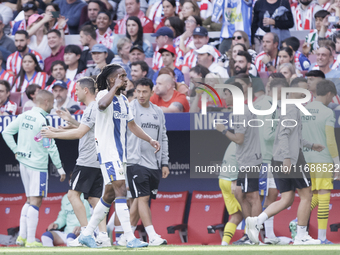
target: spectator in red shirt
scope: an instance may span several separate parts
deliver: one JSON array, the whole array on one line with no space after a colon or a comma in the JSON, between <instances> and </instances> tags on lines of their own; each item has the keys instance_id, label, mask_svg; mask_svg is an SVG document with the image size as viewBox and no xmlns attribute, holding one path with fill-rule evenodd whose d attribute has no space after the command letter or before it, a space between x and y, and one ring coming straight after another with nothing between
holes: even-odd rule
<instances>
[{"instance_id":1,"label":"spectator in red shirt","mask_svg":"<svg viewBox=\"0 0 340 255\"><path fill-rule=\"evenodd\" d=\"M47 34L48 44L51 49L52 52L50 57L46 58L44 62L44 70L49 76L51 73L51 66L54 61L59 60L63 61L64 52L65 46L63 46L63 40L61 32L59 30L53 29L54 30L50 30Z\"/></svg>"},{"instance_id":2,"label":"spectator in red shirt","mask_svg":"<svg viewBox=\"0 0 340 255\"><path fill-rule=\"evenodd\" d=\"M157 25L158 24L153 25L155 26L155 31L156 31L160 28L165 26L165 21L167 18L176 16L176 0L164 0L162 4L163 8L164 15L161 19L160 23Z\"/></svg>"},{"instance_id":3,"label":"spectator in red shirt","mask_svg":"<svg viewBox=\"0 0 340 255\"><path fill-rule=\"evenodd\" d=\"M9 100L10 93L10 89L11 89L10 85L7 81L3 80L0 80L0 116L7 115L15 115L17 110L17 105L16 103Z\"/></svg>"},{"instance_id":4,"label":"spectator in red shirt","mask_svg":"<svg viewBox=\"0 0 340 255\"><path fill-rule=\"evenodd\" d=\"M126 0L125 2L126 10L126 14L124 18L118 21L116 27L115 25L114 33L117 34L124 34L126 31L126 23L127 19L131 16L135 16L139 18L141 22L143 29L144 33L153 33L154 31L153 22L147 17L144 14L140 9L140 0Z\"/></svg>"},{"instance_id":5,"label":"spectator in red shirt","mask_svg":"<svg viewBox=\"0 0 340 255\"><path fill-rule=\"evenodd\" d=\"M171 76L167 74L163 74L158 77L156 83L153 89L154 93L151 98L150 101L158 106L162 109L164 113L187 112L189 111L189 104L187 100L185 95L179 92L174 89L174 84L173 80Z\"/></svg>"}]
</instances>

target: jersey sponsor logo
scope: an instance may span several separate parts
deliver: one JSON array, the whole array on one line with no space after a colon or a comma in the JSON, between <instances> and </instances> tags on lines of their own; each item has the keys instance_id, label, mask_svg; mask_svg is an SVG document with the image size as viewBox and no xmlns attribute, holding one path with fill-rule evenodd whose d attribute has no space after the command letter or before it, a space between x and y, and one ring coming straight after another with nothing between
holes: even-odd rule
<instances>
[{"instance_id":1,"label":"jersey sponsor logo","mask_svg":"<svg viewBox=\"0 0 340 255\"><path fill-rule=\"evenodd\" d=\"M117 112L119 111L114 111L114 114L113 115L115 119L127 119L128 115L123 113Z\"/></svg>"},{"instance_id":2,"label":"jersey sponsor logo","mask_svg":"<svg viewBox=\"0 0 340 255\"><path fill-rule=\"evenodd\" d=\"M17 155L18 156L26 158L31 158L31 152L27 153L22 152L18 152L16 153Z\"/></svg>"},{"instance_id":3,"label":"jersey sponsor logo","mask_svg":"<svg viewBox=\"0 0 340 255\"><path fill-rule=\"evenodd\" d=\"M148 128L155 129L159 129L159 125L153 124L149 122L147 123L143 123L141 124L141 128Z\"/></svg>"}]
</instances>

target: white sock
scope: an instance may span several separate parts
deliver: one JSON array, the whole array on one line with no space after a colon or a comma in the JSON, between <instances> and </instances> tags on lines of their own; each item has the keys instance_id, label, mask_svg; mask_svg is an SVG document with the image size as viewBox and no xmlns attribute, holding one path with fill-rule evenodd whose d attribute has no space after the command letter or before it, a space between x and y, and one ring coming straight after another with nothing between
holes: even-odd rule
<instances>
[{"instance_id":1,"label":"white sock","mask_svg":"<svg viewBox=\"0 0 340 255\"><path fill-rule=\"evenodd\" d=\"M148 225L150 226L145 227L145 229L148 235L150 241L151 240L157 235L157 234L154 229L153 225Z\"/></svg>"},{"instance_id":2,"label":"white sock","mask_svg":"<svg viewBox=\"0 0 340 255\"><path fill-rule=\"evenodd\" d=\"M51 247L55 246L53 244L53 239L51 239L51 237L46 235L42 235L41 239L43 246Z\"/></svg>"},{"instance_id":3,"label":"white sock","mask_svg":"<svg viewBox=\"0 0 340 255\"><path fill-rule=\"evenodd\" d=\"M228 243L224 241L222 241L221 245L224 246L228 246Z\"/></svg>"},{"instance_id":4,"label":"white sock","mask_svg":"<svg viewBox=\"0 0 340 255\"><path fill-rule=\"evenodd\" d=\"M35 238L36 230L38 224L39 214L39 207L38 207L34 205L30 205L27 211L27 243L30 243L35 242Z\"/></svg>"},{"instance_id":5,"label":"white sock","mask_svg":"<svg viewBox=\"0 0 340 255\"><path fill-rule=\"evenodd\" d=\"M106 232L99 232L98 237L102 237L107 238L108 237L108 233Z\"/></svg>"},{"instance_id":6,"label":"white sock","mask_svg":"<svg viewBox=\"0 0 340 255\"><path fill-rule=\"evenodd\" d=\"M132 231L130 221L130 216L128 208L126 203L126 199L124 198L120 198L115 200L115 211L117 214L119 220L124 231L124 235L126 239L128 242L134 239L135 237Z\"/></svg>"},{"instance_id":7,"label":"white sock","mask_svg":"<svg viewBox=\"0 0 340 255\"><path fill-rule=\"evenodd\" d=\"M265 230L265 236L268 238L274 238L276 237L274 232L274 228L273 224L274 216L273 216L269 218L264 222Z\"/></svg>"},{"instance_id":8,"label":"white sock","mask_svg":"<svg viewBox=\"0 0 340 255\"><path fill-rule=\"evenodd\" d=\"M77 236L75 234L71 233L69 233L66 238L66 243L68 247L70 245L68 244L77 238Z\"/></svg>"},{"instance_id":9,"label":"white sock","mask_svg":"<svg viewBox=\"0 0 340 255\"><path fill-rule=\"evenodd\" d=\"M85 236L92 235L95 229L101 221L105 218L108 213L111 206L111 205L103 201L102 197L94 209L91 218L86 227L82 232L83 235Z\"/></svg>"},{"instance_id":10,"label":"white sock","mask_svg":"<svg viewBox=\"0 0 340 255\"><path fill-rule=\"evenodd\" d=\"M23 207L22 207L20 219L20 223L19 236L20 236L25 239L27 238L27 211L29 207L29 204L27 203L25 203Z\"/></svg>"},{"instance_id":11,"label":"white sock","mask_svg":"<svg viewBox=\"0 0 340 255\"><path fill-rule=\"evenodd\" d=\"M133 235L136 230L137 226L131 226L132 231Z\"/></svg>"},{"instance_id":12,"label":"white sock","mask_svg":"<svg viewBox=\"0 0 340 255\"><path fill-rule=\"evenodd\" d=\"M262 225L268 218L268 215L264 212L262 212L257 218L257 223L258 225Z\"/></svg>"},{"instance_id":13,"label":"white sock","mask_svg":"<svg viewBox=\"0 0 340 255\"><path fill-rule=\"evenodd\" d=\"M87 228L85 227L81 227L81 231L83 234L83 231Z\"/></svg>"},{"instance_id":14,"label":"white sock","mask_svg":"<svg viewBox=\"0 0 340 255\"><path fill-rule=\"evenodd\" d=\"M121 226L115 226L115 232L116 242L118 242L124 235L123 230Z\"/></svg>"},{"instance_id":15,"label":"white sock","mask_svg":"<svg viewBox=\"0 0 340 255\"><path fill-rule=\"evenodd\" d=\"M306 234L307 236L307 226L301 226L297 225L297 233L296 237L299 238L303 238Z\"/></svg>"},{"instance_id":16,"label":"white sock","mask_svg":"<svg viewBox=\"0 0 340 255\"><path fill-rule=\"evenodd\" d=\"M326 239L326 231L328 230L324 229L318 229L318 239L322 240L320 241L325 241Z\"/></svg>"}]
</instances>

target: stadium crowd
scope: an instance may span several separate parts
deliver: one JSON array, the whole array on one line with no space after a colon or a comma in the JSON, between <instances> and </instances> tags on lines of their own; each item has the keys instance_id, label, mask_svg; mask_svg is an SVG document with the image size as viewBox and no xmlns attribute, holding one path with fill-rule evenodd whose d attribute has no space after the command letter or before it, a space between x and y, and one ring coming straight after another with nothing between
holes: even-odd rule
<instances>
[{"instance_id":1,"label":"stadium crowd","mask_svg":"<svg viewBox=\"0 0 340 255\"><path fill-rule=\"evenodd\" d=\"M63 139L96 139L100 157L110 159L108 155L103 155L103 136L111 126L103 127L109 112L107 108L110 103L120 104L119 111L127 110L126 118L131 132L143 140L141 152L127 146L134 155L142 155L142 163L135 158L119 154L120 160L102 164L102 159L91 159L82 156L92 153L85 142L80 144L78 161L72 177L68 198L72 205L82 205L81 193L89 193L85 197L94 209L93 215L88 222L85 210L73 208L81 227L72 240L81 233L79 240L68 242L68 235L44 233L45 244L53 245L53 238L60 238L70 245L98 246L91 236L98 225L100 243L108 245L107 234L102 222L116 195L117 233L122 233L120 244L132 247L142 247L148 245L133 238L134 228L140 215L149 237L149 245L167 244L154 230L148 208L149 199L155 197L150 192L158 186L159 179L168 175L168 149L163 113L200 112L203 90L197 89L203 81L211 88L220 83L232 84L244 92L246 106L250 96L257 107L262 110L270 108L275 93L285 87L300 87L310 91L311 98L306 107L322 109L324 115L317 135L313 136L313 130L300 131L301 127L315 124L301 119L294 109L289 111L290 117L299 123L298 127L289 131L279 127L258 133L257 129L235 127L235 134L220 126L216 128L232 141L226 152L225 162L242 167L276 164L284 166L323 163L340 164L334 134L334 121L333 110L338 108L340 103L340 20L340 1L326 0L259 0L255 1L237 0L233 1L205 0L58 0L16 1L0 1L0 115L15 115L39 108L46 113L57 114L72 124L76 132L50 130L42 132L45 137ZM274 183L272 176L266 176L265 209L262 213L258 179L259 170L249 183L246 176L220 175L220 186L231 218L225 228L222 244L228 245L241 219L247 219L246 234L239 243L244 244L259 243L258 236L263 223L266 231L264 242L274 244L281 243L273 232L273 216L291 204L297 189L301 198L297 219L291 225L296 244L327 244L326 231L330 193L333 184L320 182L334 177L315 177L297 176L298 180L305 179L310 181L291 183L293 179ZM110 168L119 169L127 160L134 163L128 170L128 186L135 185L133 172L145 170L150 181L146 190L137 183L137 188L143 191L140 198L134 190L132 196L136 200L130 205L131 217L122 212L126 209L125 186L120 183L126 179L121 172L91 177L98 190L97 178L103 178L106 185L104 194L97 190L77 184L80 172L76 167L93 168L99 173ZM310 237L307 228L310 207L318 206L319 241ZM18 245L39 246L32 237L33 223L21 219L20 224L27 224L27 229L20 230ZM233 99L229 88L218 92L221 98L220 111L232 111ZM35 218L41 202L32 198L34 210L30 206L23 207L22 215ZM135 116L140 112L156 116L157 123L147 116L148 125ZM309 31L304 41L290 35L290 31ZM5 133L7 143L16 154L16 149L8 137L15 128L11 126ZM63 177L64 173L58 155L54 151L54 162ZM73 122L69 114L85 114L81 123ZM66 44L65 38L70 35L79 35L79 41ZM302 138L314 138L319 135L327 138L301 144ZM155 147L159 151L159 144L163 155L149 161ZM96 120L90 116L96 100L99 109ZM215 108L215 100L205 98L209 109ZM162 169L159 177L144 169ZM220 38L209 38L211 31L220 31ZM305 95L290 93L290 99L302 99ZM128 101L135 117L134 123L127 109ZM272 118L285 119L276 110ZM277 190L285 194L276 202ZM49 226L49 230L57 227L60 219ZM283 136L290 136L285 143L280 143ZM154 41L147 40L145 34L150 34ZM245 119L253 117L248 109ZM253 95L247 95L248 88L252 88ZM157 127L157 132L144 129ZM130 143L137 144L134 135ZM19 99L16 103L12 98L19 95ZM306 146L303 154L298 148ZM124 136L127 131L122 129L120 135ZM279 149L286 150L284 157ZM95 134L100 128L103 134ZM120 91L127 97L122 99ZM286 156L290 153L289 163Z\"/></svg>"}]
</instances>

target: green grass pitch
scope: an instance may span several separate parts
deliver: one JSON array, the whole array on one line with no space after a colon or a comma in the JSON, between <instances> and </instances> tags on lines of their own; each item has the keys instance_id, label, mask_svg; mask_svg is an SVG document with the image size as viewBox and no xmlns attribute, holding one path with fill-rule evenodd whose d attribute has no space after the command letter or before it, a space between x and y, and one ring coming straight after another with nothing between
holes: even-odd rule
<instances>
[{"instance_id":1,"label":"green grass pitch","mask_svg":"<svg viewBox=\"0 0 340 255\"><path fill-rule=\"evenodd\" d=\"M130 249L114 246L110 248L93 249L82 247L74 247L32 248L10 247L4 247L0 248L0 254L22 254L20 255L29 254L39 255L54 254L68 254L72 255L103 254L131 254L154 255L205 255L226 254L239 255L243 254L260 255L288 255L296 254L303 255L324 255L322 254L333 255L340 254L340 245L329 245L307 246L295 246L291 245L273 246L232 246L234 245L228 246L183 246L167 245L169 246L151 247L136 249Z\"/></svg>"}]
</instances>

